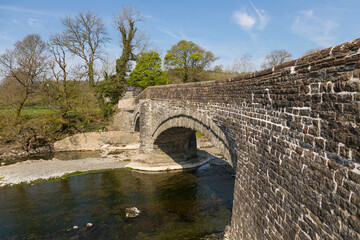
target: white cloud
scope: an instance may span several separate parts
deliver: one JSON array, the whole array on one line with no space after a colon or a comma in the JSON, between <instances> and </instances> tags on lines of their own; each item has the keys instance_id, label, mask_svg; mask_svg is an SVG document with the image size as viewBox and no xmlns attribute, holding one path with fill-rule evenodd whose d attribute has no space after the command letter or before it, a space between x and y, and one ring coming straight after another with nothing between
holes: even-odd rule
<instances>
[{"instance_id":1,"label":"white cloud","mask_svg":"<svg viewBox=\"0 0 360 240\"><path fill-rule=\"evenodd\" d=\"M242 27L244 29L249 31L255 27L259 30L263 30L266 26L270 20L270 17L267 15L265 10L256 8L254 4L251 1L250 3L252 7L252 10L248 11L245 9L240 10L236 11L233 13L233 17L236 23Z\"/></svg>"},{"instance_id":2,"label":"white cloud","mask_svg":"<svg viewBox=\"0 0 360 240\"><path fill-rule=\"evenodd\" d=\"M259 22L258 28L261 30L263 30L266 26L270 20L270 17L266 14L265 10L256 8L252 2L250 2L253 8L258 16Z\"/></svg>"},{"instance_id":3,"label":"white cloud","mask_svg":"<svg viewBox=\"0 0 360 240\"><path fill-rule=\"evenodd\" d=\"M326 19L320 17L315 15L313 10L308 10L306 11L302 11L299 16L297 16L292 26L293 32L310 40L322 47L326 47L332 45L336 39L335 30L340 26L336 22Z\"/></svg>"},{"instance_id":4,"label":"white cloud","mask_svg":"<svg viewBox=\"0 0 360 240\"><path fill-rule=\"evenodd\" d=\"M233 15L234 20L235 18L235 22L243 28L247 30L249 30L253 27L256 22L256 19L248 14L247 12L240 10L241 11L236 11Z\"/></svg>"}]
</instances>

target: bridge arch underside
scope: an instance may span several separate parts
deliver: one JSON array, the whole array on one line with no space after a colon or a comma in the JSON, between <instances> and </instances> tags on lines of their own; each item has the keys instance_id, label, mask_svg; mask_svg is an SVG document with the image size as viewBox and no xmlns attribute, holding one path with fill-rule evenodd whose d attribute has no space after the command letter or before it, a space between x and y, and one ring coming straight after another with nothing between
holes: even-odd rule
<instances>
[{"instance_id":1,"label":"bridge arch underside","mask_svg":"<svg viewBox=\"0 0 360 240\"><path fill-rule=\"evenodd\" d=\"M199 132L205 136L213 145L217 147L218 151L231 166L236 167L236 155L232 152L234 149L233 143L228 139L226 135L209 117L203 116L197 116L198 118L182 114L180 115L172 116L162 121L155 130L152 135L153 143L153 147L155 151L159 150L165 153L175 159L181 157L188 159L193 158L197 156L197 152L196 137L195 133Z\"/></svg>"},{"instance_id":2,"label":"bridge arch underside","mask_svg":"<svg viewBox=\"0 0 360 240\"><path fill-rule=\"evenodd\" d=\"M139 114L138 114L135 119L134 124L134 131L136 132L140 132L140 118Z\"/></svg>"}]
</instances>

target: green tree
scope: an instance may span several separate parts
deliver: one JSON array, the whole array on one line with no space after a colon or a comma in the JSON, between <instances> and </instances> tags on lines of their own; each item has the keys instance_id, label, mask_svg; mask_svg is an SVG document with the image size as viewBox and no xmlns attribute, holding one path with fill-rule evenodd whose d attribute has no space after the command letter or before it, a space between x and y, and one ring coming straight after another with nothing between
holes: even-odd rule
<instances>
[{"instance_id":1,"label":"green tree","mask_svg":"<svg viewBox=\"0 0 360 240\"><path fill-rule=\"evenodd\" d=\"M114 74L109 74L106 72L104 72L104 78L100 83L99 81L98 90L98 94L101 94L101 96L104 100L104 106L102 110L102 114L105 119L109 119L109 118L112 114L114 111L113 106L116 105L123 94L125 92L126 86L125 82L120 79L118 75Z\"/></svg>"},{"instance_id":2,"label":"green tree","mask_svg":"<svg viewBox=\"0 0 360 240\"><path fill-rule=\"evenodd\" d=\"M133 85L144 89L149 86L160 85L166 84L167 78L167 72L162 71L161 66L161 59L158 52L153 51L149 51L151 52L141 54L135 68L131 73L127 80L130 85Z\"/></svg>"},{"instance_id":3,"label":"green tree","mask_svg":"<svg viewBox=\"0 0 360 240\"><path fill-rule=\"evenodd\" d=\"M191 41L181 40L177 44L173 45L171 49L167 51L165 58L165 65L170 69L174 69L178 71L182 76L183 82L198 81L198 76L203 70L209 68L212 62L213 62L217 59L211 51L207 51Z\"/></svg>"},{"instance_id":4,"label":"green tree","mask_svg":"<svg viewBox=\"0 0 360 240\"><path fill-rule=\"evenodd\" d=\"M119 59L116 60L116 73L118 81L125 81L125 78L130 71L131 67L131 61L138 61L138 56L147 49L148 45L148 38L137 26L139 22L143 21L143 17L134 7L123 5L121 10L115 15L113 19L115 27L120 33L120 46L122 50L122 53Z\"/></svg>"}]
</instances>

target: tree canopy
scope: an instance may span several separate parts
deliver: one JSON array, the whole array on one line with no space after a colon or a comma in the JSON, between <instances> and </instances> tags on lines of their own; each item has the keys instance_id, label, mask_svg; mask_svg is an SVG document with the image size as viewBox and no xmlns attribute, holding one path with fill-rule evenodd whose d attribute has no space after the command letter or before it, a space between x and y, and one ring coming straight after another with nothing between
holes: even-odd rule
<instances>
[{"instance_id":1,"label":"tree canopy","mask_svg":"<svg viewBox=\"0 0 360 240\"><path fill-rule=\"evenodd\" d=\"M21 93L22 97L17 106L16 112L16 116L19 117L22 109L29 95L33 93L33 87L36 81L38 81L40 76L46 71L47 66L46 62L47 58L46 51L46 43L41 39L40 35L32 34L33 35L28 35L22 40L15 43L13 50L7 50L4 54L0 56L0 65L2 65L5 74L9 79L17 81L19 84L19 90Z\"/></svg>"},{"instance_id":2,"label":"tree canopy","mask_svg":"<svg viewBox=\"0 0 360 240\"><path fill-rule=\"evenodd\" d=\"M167 78L167 73L161 70L161 59L158 52L153 51L141 54L137 63L134 70L130 74L129 78L127 80L129 84L139 87L143 89L149 86L160 85L166 84Z\"/></svg>"},{"instance_id":3,"label":"tree canopy","mask_svg":"<svg viewBox=\"0 0 360 240\"><path fill-rule=\"evenodd\" d=\"M66 17L61 19L62 23L65 28L64 33L54 36L53 37L53 42L66 47L68 51L84 60L87 71L89 85L91 88L95 88L94 77L94 63L97 59L101 59L103 54L103 48L105 44L109 39L107 36L107 31L103 22L102 18L95 14L91 12L87 12L86 14L80 12L77 16L71 17Z\"/></svg>"},{"instance_id":4,"label":"tree canopy","mask_svg":"<svg viewBox=\"0 0 360 240\"><path fill-rule=\"evenodd\" d=\"M181 40L177 44L173 45L171 49L167 51L165 58L165 64L168 69L174 69L178 71L182 76L183 82L198 81L198 75L201 71L210 67L211 63L217 59L211 51L207 51L195 43L191 41Z\"/></svg>"}]
</instances>

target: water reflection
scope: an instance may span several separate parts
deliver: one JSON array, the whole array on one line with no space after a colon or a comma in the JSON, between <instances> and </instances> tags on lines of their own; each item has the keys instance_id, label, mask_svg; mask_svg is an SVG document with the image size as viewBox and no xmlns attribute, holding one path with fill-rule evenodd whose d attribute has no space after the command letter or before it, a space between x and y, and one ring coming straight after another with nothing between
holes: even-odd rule
<instances>
[{"instance_id":1,"label":"water reflection","mask_svg":"<svg viewBox=\"0 0 360 240\"><path fill-rule=\"evenodd\" d=\"M0 239L80 239L84 238L89 239L196 239L212 232L221 231L230 222L234 179L230 168L207 165L193 171L153 174L131 171L125 169L106 171L71 177L65 180L13 187L6 187L0 190ZM140 216L134 219L125 219L125 208L135 206L142 211ZM88 221L95 226L89 230L84 227ZM79 231L71 230L74 225L80 226Z\"/></svg>"}]
</instances>

